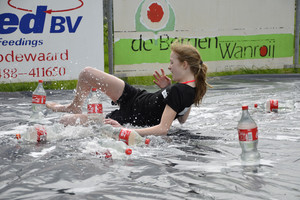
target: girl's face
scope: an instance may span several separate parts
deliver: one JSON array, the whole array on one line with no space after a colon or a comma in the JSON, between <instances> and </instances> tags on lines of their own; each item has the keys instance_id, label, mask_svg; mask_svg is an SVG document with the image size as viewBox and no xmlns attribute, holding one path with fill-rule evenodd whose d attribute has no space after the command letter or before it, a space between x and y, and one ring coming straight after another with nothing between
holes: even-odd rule
<instances>
[{"instance_id":1,"label":"girl's face","mask_svg":"<svg viewBox=\"0 0 300 200\"><path fill-rule=\"evenodd\" d=\"M183 63L178 60L178 57L176 53L172 51L170 55L170 64L168 68L171 72L172 73L172 77L173 81L180 82L180 81L183 77L184 71Z\"/></svg>"}]
</instances>

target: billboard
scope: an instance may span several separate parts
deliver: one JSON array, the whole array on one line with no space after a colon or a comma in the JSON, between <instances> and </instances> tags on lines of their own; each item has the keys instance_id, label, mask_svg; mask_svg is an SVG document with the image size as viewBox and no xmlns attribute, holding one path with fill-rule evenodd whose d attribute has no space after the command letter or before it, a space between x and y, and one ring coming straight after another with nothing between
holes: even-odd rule
<instances>
[{"instance_id":1,"label":"billboard","mask_svg":"<svg viewBox=\"0 0 300 200\"><path fill-rule=\"evenodd\" d=\"M86 66L92 66L102 70L104 69L103 30L103 6L102 1L96 0L85 1L81 0L0 0L0 83L25 82L31 82L41 79L45 81L60 80L68 80L77 79L80 71Z\"/></svg>"},{"instance_id":2,"label":"billboard","mask_svg":"<svg viewBox=\"0 0 300 200\"><path fill-rule=\"evenodd\" d=\"M162 68L167 69L169 60L170 50L170 45L174 40L179 38L184 41L188 41L198 49L204 61L209 66L209 72L215 72L228 70L232 70L243 67L259 67L282 68L284 65L293 63L294 37L294 20L295 4L294 0L229 0L225 1L221 0L191 0L187 1L171 0L114 0L114 54L115 74L121 76L138 76L151 75L153 71Z\"/></svg>"}]
</instances>

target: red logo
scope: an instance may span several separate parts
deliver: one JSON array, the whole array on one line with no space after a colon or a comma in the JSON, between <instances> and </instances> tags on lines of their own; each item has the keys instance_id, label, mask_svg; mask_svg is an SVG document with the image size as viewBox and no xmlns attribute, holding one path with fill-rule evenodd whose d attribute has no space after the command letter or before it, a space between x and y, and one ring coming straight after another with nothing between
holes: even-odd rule
<instances>
[{"instance_id":1,"label":"red logo","mask_svg":"<svg viewBox=\"0 0 300 200\"><path fill-rule=\"evenodd\" d=\"M153 3L149 6L149 10L147 12L148 19L152 22L160 22L163 17L164 13L162 6L156 3Z\"/></svg>"},{"instance_id":2,"label":"red logo","mask_svg":"<svg viewBox=\"0 0 300 200\"><path fill-rule=\"evenodd\" d=\"M103 109L102 104L88 104L87 108L88 112L88 114L97 113L97 114L101 114L103 113Z\"/></svg>"},{"instance_id":3,"label":"red logo","mask_svg":"<svg viewBox=\"0 0 300 200\"><path fill-rule=\"evenodd\" d=\"M45 104L46 102L46 96L42 95L33 95L32 98L32 103L37 104Z\"/></svg>"},{"instance_id":4,"label":"red logo","mask_svg":"<svg viewBox=\"0 0 300 200\"><path fill-rule=\"evenodd\" d=\"M37 142L44 141L46 141L47 135L46 129L43 127L35 127L35 128L37 132Z\"/></svg>"},{"instance_id":5,"label":"red logo","mask_svg":"<svg viewBox=\"0 0 300 200\"><path fill-rule=\"evenodd\" d=\"M50 14L51 14L55 12L65 12L75 10L80 8L84 5L83 0L76 0L79 1L80 5L76 6L76 7L64 9L58 10L53 10L51 9L43 12ZM11 2L13 0L8 0L8 2L7 2L9 6L15 9L27 12L32 12L32 10L27 8L21 8L20 6L16 5Z\"/></svg>"},{"instance_id":6,"label":"red logo","mask_svg":"<svg viewBox=\"0 0 300 200\"><path fill-rule=\"evenodd\" d=\"M120 133L119 134L119 140L125 142L128 146L129 135L130 137L131 131L130 129L121 129Z\"/></svg>"},{"instance_id":7,"label":"red logo","mask_svg":"<svg viewBox=\"0 0 300 200\"><path fill-rule=\"evenodd\" d=\"M265 45L261 47L260 50L260 54L263 58L264 57L266 56L268 52L268 49Z\"/></svg>"},{"instance_id":8,"label":"red logo","mask_svg":"<svg viewBox=\"0 0 300 200\"><path fill-rule=\"evenodd\" d=\"M239 141L254 141L258 139L258 131L257 126L256 128L250 129L239 129L238 131L239 137Z\"/></svg>"},{"instance_id":9,"label":"red logo","mask_svg":"<svg viewBox=\"0 0 300 200\"><path fill-rule=\"evenodd\" d=\"M275 110L273 109L278 110L278 100L270 100L270 111L271 111Z\"/></svg>"}]
</instances>

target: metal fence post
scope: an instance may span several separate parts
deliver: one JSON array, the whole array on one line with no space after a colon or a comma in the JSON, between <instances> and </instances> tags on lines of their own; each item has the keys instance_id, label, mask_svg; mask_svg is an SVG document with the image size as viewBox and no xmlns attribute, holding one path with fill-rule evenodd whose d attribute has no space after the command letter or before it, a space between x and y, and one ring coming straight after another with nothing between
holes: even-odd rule
<instances>
[{"instance_id":1,"label":"metal fence post","mask_svg":"<svg viewBox=\"0 0 300 200\"><path fill-rule=\"evenodd\" d=\"M299 37L300 15L300 0L296 0L296 16L295 33L295 48L294 61L294 65L296 68L298 64L299 66Z\"/></svg>"},{"instance_id":2,"label":"metal fence post","mask_svg":"<svg viewBox=\"0 0 300 200\"><path fill-rule=\"evenodd\" d=\"M114 74L114 70L113 55L113 0L108 0L107 8L108 10L108 46L109 64L109 72L110 74Z\"/></svg>"}]
</instances>

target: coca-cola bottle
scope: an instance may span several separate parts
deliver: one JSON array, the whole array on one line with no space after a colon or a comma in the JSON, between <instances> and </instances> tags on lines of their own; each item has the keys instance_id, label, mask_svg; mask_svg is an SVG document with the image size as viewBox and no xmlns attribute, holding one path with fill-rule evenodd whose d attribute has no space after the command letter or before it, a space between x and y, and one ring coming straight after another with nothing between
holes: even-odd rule
<instances>
[{"instance_id":1,"label":"coca-cola bottle","mask_svg":"<svg viewBox=\"0 0 300 200\"><path fill-rule=\"evenodd\" d=\"M242 114L241 118L238 123L237 130L238 128L239 142L242 149L241 158L242 161L248 163L248 164L255 163L259 162L260 156L260 155L257 149L258 139L258 131L257 126L255 122L251 117L248 111L248 106L242 106Z\"/></svg>"},{"instance_id":2,"label":"coca-cola bottle","mask_svg":"<svg viewBox=\"0 0 300 200\"><path fill-rule=\"evenodd\" d=\"M106 139L104 140L100 140L99 143L101 146L102 147L110 148L115 150L121 153L125 153L127 155L131 155L132 153L132 149L128 148L128 147L125 143L121 141L117 141L112 139Z\"/></svg>"},{"instance_id":3,"label":"coca-cola bottle","mask_svg":"<svg viewBox=\"0 0 300 200\"><path fill-rule=\"evenodd\" d=\"M22 134L16 134L16 138L19 140L24 140L30 142L46 142L47 140L47 131L46 127L38 124L36 124L36 125L28 127L28 128L25 133L21 135Z\"/></svg>"},{"instance_id":4,"label":"coca-cola bottle","mask_svg":"<svg viewBox=\"0 0 300 200\"><path fill-rule=\"evenodd\" d=\"M278 112L278 100L268 100L264 103L255 103L254 106L254 111L265 112Z\"/></svg>"},{"instance_id":5,"label":"coca-cola bottle","mask_svg":"<svg viewBox=\"0 0 300 200\"><path fill-rule=\"evenodd\" d=\"M267 102L264 104L254 104L254 108L256 111L260 111L273 112L277 113L278 112L282 112L293 111L295 108L295 104L294 100L274 100L270 99L272 100L265 101Z\"/></svg>"},{"instance_id":6,"label":"coca-cola bottle","mask_svg":"<svg viewBox=\"0 0 300 200\"><path fill-rule=\"evenodd\" d=\"M32 96L32 113L31 118L41 118L43 117L46 110L46 93L43 87L43 80L40 80L39 79L37 88L33 91Z\"/></svg>"},{"instance_id":7,"label":"coca-cola bottle","mask_svg":"<svg viewBox=\"0 0 300 200\"><path fill-rule=\"evenodd\" d=\"M102 124L103 122L103 108L101 100L98 98L97 94L97 90L96 88L92 88L92 91L91 96L88 100L87 108L88 118L90 124Z\"/></svg>"},{"instance_id":8,"label":"coca-cola bottle","mask_svg":"<svg viewBox=\"0 0 300 200\"><path fill-rule=\"evenodd\" d=\"M105 124L100 129L102 133L108 136L117 140L125 142L126 144L130 146L135 145L141 145L146 144L148 145L150 143L150 139L146 139L139 135L135 130L118 127L114 127L110 125L106 124Z\"/></svg>"}]
</instances>

